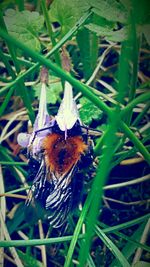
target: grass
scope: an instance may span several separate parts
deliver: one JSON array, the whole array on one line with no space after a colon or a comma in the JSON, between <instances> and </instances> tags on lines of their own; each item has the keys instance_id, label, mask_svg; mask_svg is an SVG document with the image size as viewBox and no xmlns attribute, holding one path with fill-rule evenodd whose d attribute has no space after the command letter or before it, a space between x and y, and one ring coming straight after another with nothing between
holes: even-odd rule
<instances>
[{"instance_id":1,"label":"grass","mask_svg":"<svg viewBox=\"0 0 150 267\"><path fill-rule=\"evenodd\" d=\"M104 6L104 14L100 15L100 12L93 0L93 9L84 3L82 7L71 7L70 12L74 11L73 23L66 11L62 13L62 17L58 16L59 9L54 3L50 5L55 12L51 16L50 7L42 0L40 8L36 1L32 1L32 6L34 10L43 16L45 22L42 29L37 28L36 36L40 42L41 47L39 51L32 49L27 43L12 35L3 16L9 5L5 5L0 15L2 27L0 31L2 50L0 54L1 61L0 96L1 105L0 109L1 145L0 155L1 171L0 201L1 209L1 238L0 245L3 257L3 266L12 266L22 264L26 266L77 266L107 266L131 266L138 253L137 247L144 251L138 258L146 262L148 248L146 228L149 219L148 208L149 204L143 204L143 200L148 200L148 181L141 179L138 185L130 182L148 174L148 166L150 162L148 130L149 126L149 106L148 101L150 94L147 89L146 65L149 57L148 45L142 35L139 36L137 26L142 20L143 13L139 10L141 20L139 23L135 10L135 1L131 1L132 10L128 11L128 20L124 23L116 20L116 26L126 30L126 24L130 25L125 38L121 41L116 40L112 41L110 36L105 39L101 31L95 34L95 26L91 32L87 34L87 25L96 25L110 28L114 34L114 26L113 15L109 18ZM35 92L34 82L39 83L38 78L40 66L48 67L50 77L54 76L61 81L68 81L74 88L75 93L80 100L83 96L90 102L80 105L83 110L83 121L89 107L94 110L93 105L103 113L90 119L88 126L102 131L101 137L94 137L94 153L93 172L85 173L84 187L82 208L75 211L74 216L70 219L69 228L64 235L53 229L48 230L48 226L43 223L38 223L33 226L25 222L23 212L24 200L29 187L27 177L27 157L20 149L16 141L17 135L21 130L26 131L30 128L34 121L38 103ZM67 60L72 61L72 69L70 74L61 68L61 50L62 46L66 48L70 56ZM12 8L24 12L27 8L27 1L16 1ZM50 114L55 115L60 102L59 97L55 103L48 103ZM93 51L90 47L94 41L94 55L86 50L81 32L84 28L89 50ZM106 184L119 184L115 179L119 179L119 183L125 183L124 190L115 187L104 191ZM129 208L124 208L125 202L138 202L138 208L133 204L129 204ZM144 48L147 56L143 63L140 57ZM121 5L117 5L115 0L113 8L120 8L120 13L125 8ZM128 160L129 165L125 165L126 175L121 164L124 160ZM60 244L57 256L53 256L53 250L57 249L56 243ZM104 81L107 87L98 85L98 80ZM110 197L119 203L115 204L109 202ZM26 82L32 82L33 85L26 86ZM92 69L87 68L90 64L92 59ZM140 163L136 163L136 158L140 158ZM142 5L145 11L146 0ZM62 8L69 8L69 3ZM24 249L31 245L31 249ZM111 214L109 219L107 212ZM101 53L102 58L98 60ZM144 244L142 238L144 233ZM59 5L59 0L55 1ZM32 31L34 37L34 27Z\"/></svg>"}]
</instances>

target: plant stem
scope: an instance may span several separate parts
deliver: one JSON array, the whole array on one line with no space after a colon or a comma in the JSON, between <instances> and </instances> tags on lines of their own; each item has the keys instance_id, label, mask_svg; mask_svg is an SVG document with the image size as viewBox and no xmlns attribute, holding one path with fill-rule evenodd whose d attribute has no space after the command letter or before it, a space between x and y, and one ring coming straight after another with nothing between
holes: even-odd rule
<instances>
[{"instance_id":1,"label":"plant stem","mask_svg":"<svg viewBox=\"0 0 150 267\"><path fill-rule=\"evenodd\" d=\"M119 117L116 114L115 110L114 110L111 117L111 120L108 125L108 128L105 135L104 142L103 155L98 167L96 176L93 182L91 191L92 197L92 202L89 211L87 215L87 234L86 234L84 242L82 242L82 244L79 256L79 266L85 266L86 261L89 251L92 237L94 233L94 228L101 203L102 196L103 192L103 187L106 181L106 180L111 168L111 162L113 155L114 155L117 142L117 138L116 134L118 121Z\"/></svg>"},{"instance_id":2,"label":"plant stem","mask_svg":"<svg viewBox=\"0 0 150 267\"><path fill-rule=\"evenodd\" d=\"M150 98L150 92L146 92L148 93L145 93L137 97L128 104L121 112L121 116L122 118L129 112L138 104L142 102L148 101Z\"/></svg>"},{"instance_id":3,"label":"plant stem","mask_svg":"<svg viewBox=\"0 0 150 267\"><path fill-rule=\"evenodd\" d=\"M50 238L44 239L40 239L24 240L18 240L4 241L0 241L0 247L17 247L24 246L22 247L30 246L43 245L54 244L62 242L67 242L71 240L72 238L72 236L66 236L62 237ZM84 235L79 235L78 238L80 239L84 238Z\"/></svg>"},{"instance_id":4,"label":"plant stem","mask_svg":"<svg viewBox=\"0 0 150 267\"><path fill-rule=\"evenodd\" d=\"M147 103L147 104L144 108L138 115L134 121L133 120L132 126L136 126L140 123L144 116L146 114L150 107L150 103Z\"/></svg>"},{"instance_id":5,"label":"plant stem","mask_svg":"<svg viewBox=\"0 0 150 267\"><path fill-rule=\"evenodd\" d=\"M0 115L1 117L7 107L8 104L13 93L15 88L13 86L8 92L6 96L5 95L5 99L2 104L0 108Z\"/></svg>"},{"instance_id":6,"label":"plant stem","mask_svg":"<svg viewBox=\"0 0 150 267\"><path fill-rule=\"evenodd\" d=\"M41 5L43 12L43 13L45 20L47 28L48 33L52 43L53 48L56 44L55 38L54 38L52 29L51 24L49 17L48 10L47 11L46 1L44 0L41 1ZM61 66L61 61L60 56L57 50L54 54L55 60L58 65Z\"/></svg>"},{"instance_id":7,"label":"plant stem","mask_svg":"<svg viewBox=\"0 0 150 267\"><path fill-rule=\"evenodd\" d=\"M3 54L1 50L0 51L0 58L3 63L4 63L9 74L14 80L16 76L8 60L4 54Z\"/></svg>"}]
</instances>

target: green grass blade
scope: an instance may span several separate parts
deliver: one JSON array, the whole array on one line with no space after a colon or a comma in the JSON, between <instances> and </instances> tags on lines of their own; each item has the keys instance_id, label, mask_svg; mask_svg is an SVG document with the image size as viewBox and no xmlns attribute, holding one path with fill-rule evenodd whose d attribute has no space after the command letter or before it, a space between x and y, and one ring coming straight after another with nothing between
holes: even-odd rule
<instances>
[{"instance_id":1,"label":"green grass blade","mask_svg":"<svg viewBox=\"0 0 150 267\"><path fill-rule=\"evenodd\" d=\"M121 252L123 253L126 258L127 259L128 259L132 256L135 251L136 247L137 248L136 244L135 244L128 242L127 243L124 248L123 248ZM145 223L146 225L145 221L143 224L141 224L131 237L135 240L138 241L140 240L142 234L145 227ZM114 266L120 267L123 265L118 264L118 261L114 260L110 266L111 267L116 267Z\"/></svg>"},{"instance_id":2,"label":"green grass blade","mask_svg":"<svg viewBox=\"0 0 150 267\"><path fill-rule=\"evenodd\" d=\"M96 226L96 230L95 231L96 233L99 237L104 243L113 254L116 258L117 265L115 266L119 266L118 263L119 261L121 265L121 266L126 267L130 267L130 265L126 258L125 257L111 240L111 239L107 237L107 236L100 228Z\"/></svg>"}]
</instances>

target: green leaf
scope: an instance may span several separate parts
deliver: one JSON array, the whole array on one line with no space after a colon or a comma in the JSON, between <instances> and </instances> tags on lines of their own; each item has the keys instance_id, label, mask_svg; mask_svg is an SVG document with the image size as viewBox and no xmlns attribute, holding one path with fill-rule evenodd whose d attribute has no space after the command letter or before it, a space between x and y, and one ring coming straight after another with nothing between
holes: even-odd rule
<instances>
[{"instance_id":1,"label":"green leaf","mask_svg":"<svg viewBox=\"0 0 150 267\"><path fill-rule=\"evenodd\" d=\"M62 91L62 85L60 81L56 81L56 77L53 77L51 76L50 84L46 88L47 97L46 99L48 104L56 104L57 101L60 101L60 94ZM35 97L41 98L40 97L41 87L42 86L41 83L38 83L35 87L34 85Z\"/></svg>"},{"instance_id":2,"label":"green leaf","mask_svg":"<svg viewBox=\"0 0 150 267\"><path fill-rule=\"evenodd\" d=\"M90 4L93 8L93 12L102 17L103 17L108 20L118 22L125 23L127 22L128 14L127 10L125 9L124 5L122 5L119 1L109 0L88 0Z\"/></svg>"},{"instance_id":3,"label":"green leaf","mask_svg":"<svg viewBox=\"0 0 150 267\"><path fill-rule=\"evenodd\" d=\"M49 12L50 20L53 22L57 22L60 24L61 28L61 36L63 36L74 26L77 21L84 13L84 12L88 10L89 6L89 4L84 0L80 1L80 0L73 1L67 0L56 0L51 4L51 8Z\"/></svg>"},{"instance_id":4,"label":"green leaf","mask_svg":"<svg viewBox=\"0 0 150 267\"><path fill-rule=\"evenodd\" d=\"M8 9L5 13L5 15L4 19L9 33L14 37L32 49L37 50L35 51L40 51L41 47L40 42L38 39L38 34L41 30L44 24L44 20L43 16L39 15L39 13L38 12L22 11L23 12L16 11L12 9Z\"/></svg>"},{"instance_id":5,"label":"green leaf","mask_svg":"<svg viewBox=\"0 0 150 267\"><path fill-rule=\"evenodd\" d=\"M24 253L20 250L17 250L17 252L20 258L24 265L24 267L34 267L32 266L37 267L44 267L44 265L39 261L33 257L26 253Z\"/></svg>"},{"instance_id":6,"label":"green leaf","mask_svg":"<svg viewBox=\"0 0 150 267\"><path fill-rule=\"evenodd\" d=\"M113 31L114 30L107 26L100 26L96 24L92 23L89 23L89 24L85 26L87 28L93 32L94 32L99 36L101 36L105 38L106 40L116 42L121 42L127 39L128 33L128 28L126 27L124 27L119 30Z\"/></svg>"},{"instance_id":7,"label":"green leaf","mask_svg":"<svg viewBox=\"0 0 150 267\"><path fill-rule=\"evenodd\" d=\"M84 97L83 97L80 99L80 103L82 107L81 108L79 112L80 116L80 117L83 122L84 123L88 125L92 122L93 119L97 120L102 118L102 114L103 114L101 110L96 107L93 103Z\"/></svg>"}]
</instances>

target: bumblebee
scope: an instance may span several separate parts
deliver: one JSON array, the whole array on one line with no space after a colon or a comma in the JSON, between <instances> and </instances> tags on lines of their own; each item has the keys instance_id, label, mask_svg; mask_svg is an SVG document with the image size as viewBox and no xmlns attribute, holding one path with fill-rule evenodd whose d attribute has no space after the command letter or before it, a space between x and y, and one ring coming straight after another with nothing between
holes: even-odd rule
<instances>
[{"instance_id":1,"label":"bumblebee","mask_svg":"<svg viewBox=\"0 0 150 267\"><path fill-rule=\"evenodd\" d=\"M26 133L26 140L23 133L18 136L18 143L22 144L25 138L26 147L28 145L29 154L30 176L33 180L26 204L26 216L32 221L33 216L37 219L41 218L47 221L55 228L61 227L66 221L70 212L72 212L79 202L81 197L81 193L84 179L82 172L83 167L91 164L93 158L92 153L92 142L89 136L87 127L83 126L79 117L77 107L73 98L72 88L70 84L66 83L63 99L57 114L54 119L50 119L47 115L46 104L46 97L44 101L44 107L41 112L40 108L35 123L33 133L29 135ZM46 93L43 88L41 92L42 98Z\"/></svg>"}]
</instances>

